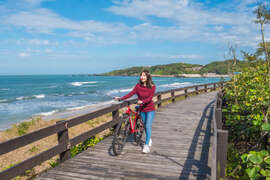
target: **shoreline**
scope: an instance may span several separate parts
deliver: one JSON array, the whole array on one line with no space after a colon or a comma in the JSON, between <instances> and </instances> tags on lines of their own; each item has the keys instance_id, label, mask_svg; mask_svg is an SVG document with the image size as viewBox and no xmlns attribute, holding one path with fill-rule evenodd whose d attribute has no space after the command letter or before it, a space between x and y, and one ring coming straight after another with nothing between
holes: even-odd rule
<instances>
[{"instance_id":1,"label":"shoreline","mask_svg":"<svg viewBox=\"0 0 270 180\"><path fill-rule=\"evenodd\" d=\"M67 120L76 117L84 115L103 107L105 107L113 104L118 102L116 102L112 100L109 101L101 102L94 104L90 104L90 105L74 107L74 109L72 110L65 110L60 112L56 112L52 114L48 115L34 115L26 119L11 124L6 127L0 129L0 132L4 132L8 130L13 128L13 126L17 126L24 122L31 122L31 121L36 119L39 118L45 121L52 121Z\"/></svg>"},{"instance_id":2,"label":"shoreline","mask_svg":"<svg viewBox=\"0 0 270 180\"><path fill-rule=\"evenodd\" d=\"M208 73L210 74L186 74L170 75L163 75L151 74L152 77L164 77L168 78L169 77L186 78L229 78L230 76L226 74L222 75L220 74ZM109 75L99 74L95 74L91 76L113 76L111 77L116 76L128 76L132 77L135 76L139 76L139 74L137 75Z\"/></svg>"}]
</instances>

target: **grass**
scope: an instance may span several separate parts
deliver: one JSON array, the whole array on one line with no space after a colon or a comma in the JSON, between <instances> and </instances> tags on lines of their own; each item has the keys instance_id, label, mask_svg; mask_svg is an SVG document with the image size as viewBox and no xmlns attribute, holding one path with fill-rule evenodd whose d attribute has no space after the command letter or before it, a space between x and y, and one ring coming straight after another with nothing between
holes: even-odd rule
<instances>
[{"instance_id":1,"label":"grass","mask_svg":"<svg viewBox=\"0 0 270 180\"><path fill-rule=\"evenodd\" d=\"M38 150L37 146L33 146L33 147L29 149L29 152L33 153L38 151L39 149Z\"/></svg>"}]
</instances>

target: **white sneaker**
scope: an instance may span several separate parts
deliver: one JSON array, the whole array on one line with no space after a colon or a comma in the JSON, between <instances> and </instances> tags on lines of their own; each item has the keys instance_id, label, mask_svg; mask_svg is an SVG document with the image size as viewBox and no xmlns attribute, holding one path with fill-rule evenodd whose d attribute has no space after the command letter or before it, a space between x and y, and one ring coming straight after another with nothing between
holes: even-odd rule
<instances>
[{"instance_id":1,"label":"white sneaker","mask_svg":"<svg viewBox=\"0 0 270 180\"><path fill-rule=\"evenodd\" d=\"M144 145L143 150L142 152L145 153L150 153L150 149L148 145Z\"/></svg>"},{"instance_id":2,"label":"white sneaker","mask_svg":"<svg viewBox=\"0 0 270 180\"><path fill-rule=\"evenodd\" d=\"M150 139L149 143L149 147L153 146L152 145L152 139Z\"/></svg>"}]
</instances>

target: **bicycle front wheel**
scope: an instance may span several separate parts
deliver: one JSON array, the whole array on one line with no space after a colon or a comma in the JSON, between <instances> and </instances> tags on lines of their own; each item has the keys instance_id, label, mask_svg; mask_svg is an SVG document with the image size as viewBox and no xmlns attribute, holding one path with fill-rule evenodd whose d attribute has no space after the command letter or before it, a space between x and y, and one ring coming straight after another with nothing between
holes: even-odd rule
<instances>
[{"instance_id":1,"label":"bicycle front wheel","mask_svg":"<svg viewBox=\"0 0 270 180\"><path fill-rule=\"evenodd\" d=\"M112 148L115 155L120 155L124 148L124 146L130 133L130 128L129 117L125 115L123 116L122 116L114 132L114 136L112 144Z\"/></svg>"}]
</instances>

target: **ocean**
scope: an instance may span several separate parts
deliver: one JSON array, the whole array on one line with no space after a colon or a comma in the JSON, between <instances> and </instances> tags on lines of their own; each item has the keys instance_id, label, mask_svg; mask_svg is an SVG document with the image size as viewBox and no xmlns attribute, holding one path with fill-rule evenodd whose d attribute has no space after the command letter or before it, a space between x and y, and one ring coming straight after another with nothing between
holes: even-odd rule
<instances>
[{"instance_id":1,"label":"ocean","mask_svg":"<svg viewBox=\"0 0 270 180\"><path fill-rule=\"evenodd\" d=\"M19 76L15 75L13 76L0 76L0 130L8 128L13 124L29 119L35 116L50 116L56 113L61 112L75 111L94 104L107 103L112 101L113 97L118 96L122 96L128 93L138 81L140 77L116 76L99 76L77 75L31 75ZM220 81L220 78L175 78L153 77L153 80L156 86L156 92L171 89L200 84L216 82Z\"/></svg>"}]
</instances>

